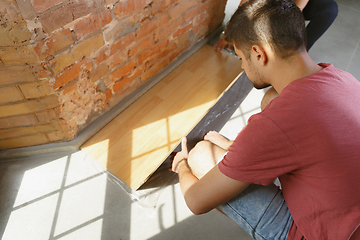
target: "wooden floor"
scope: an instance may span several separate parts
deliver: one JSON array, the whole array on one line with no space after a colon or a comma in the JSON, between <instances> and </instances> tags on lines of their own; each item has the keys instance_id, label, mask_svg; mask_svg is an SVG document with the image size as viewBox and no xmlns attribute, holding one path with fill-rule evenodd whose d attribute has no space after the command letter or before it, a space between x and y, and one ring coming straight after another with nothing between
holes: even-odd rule
<instances>
[{"instance_id":1,"label":"wooden floor","mask_svg":"<svg viewBox=\"0 0 360 240\"><path fill-rule=\"evenodd\" d=\"M179 143L180 139L188 134L215 103L219 97L242 71L240 60L228 54L215 52L210 45L206 45L178 67L147 92L139 99L119 115L83 145L81 149L93 157L103 166L135 190L139 188L163 162Z\"/></svg>"}]
</instances>

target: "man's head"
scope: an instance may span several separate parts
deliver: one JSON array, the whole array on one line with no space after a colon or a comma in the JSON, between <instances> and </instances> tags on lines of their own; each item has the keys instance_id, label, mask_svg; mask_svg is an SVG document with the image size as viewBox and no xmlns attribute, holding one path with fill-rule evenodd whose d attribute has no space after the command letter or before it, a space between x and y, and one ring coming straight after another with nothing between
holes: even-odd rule
<instances>
[{"instance_id":1,"label":"man's head","mask_svg":"<svg viewBox=\"0 0 360 240\"><path fill-rule=\"evenodd\" d=\"M277 56L285 59L296 52L306 50L306 38L305 21L302 13L293 0L249 0L240 7L238 9L234 14L228 24L225 33L226 38L228 42L232 42L236 47L242 51L247 59L250 57L250 51L253 45L268 46L274 51Z\"/></svg>"}]
</instances>

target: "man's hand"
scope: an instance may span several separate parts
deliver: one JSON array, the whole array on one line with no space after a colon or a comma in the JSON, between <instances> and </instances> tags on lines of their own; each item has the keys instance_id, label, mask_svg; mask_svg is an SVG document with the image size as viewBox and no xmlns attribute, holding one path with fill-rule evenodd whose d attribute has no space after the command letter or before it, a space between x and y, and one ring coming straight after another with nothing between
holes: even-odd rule
<instances>
[{"instance_id":1,"label":"man's hand","mask_svg":"<svg viewBox=\"0 0 360 240\"><path fill-rule=\"evenodd\" d=\"M172 165L172 171L178 173L179 166L182 161L187 161L188 157L187 142L187 141L186 137L183 137L182 140L181 144L181 148L182 150L175 155Z\"/></svg>"},{"instance_id":2,"label":"man's hand","mask_svg":"<svg viewBox=\"0 0 360 240\"><path fill-rule=\"evenodd\" d=\"M228 140L222 136L222 135L215 131L210 131L204 136L204 140L205 140L209 141L227 151L228 151L233 142L233 141Z\"/></svg>"},{"instance_id":3,"label":"man's hand","mask_svg":"<svg viewBox=\"0 0 360 240\"><path fill-rule=\"evenodd\" d=\"M231 47L231 43L228 42L222 37L216 44L214 47L215 50L217 51L221 51L222 49L227 48L230 52Z\"/></svg>"}]
</instances>

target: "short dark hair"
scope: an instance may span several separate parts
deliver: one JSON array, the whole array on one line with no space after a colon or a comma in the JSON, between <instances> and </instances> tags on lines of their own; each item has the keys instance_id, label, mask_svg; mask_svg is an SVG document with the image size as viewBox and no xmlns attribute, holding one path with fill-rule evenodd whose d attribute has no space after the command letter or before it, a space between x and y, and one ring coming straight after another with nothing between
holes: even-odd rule
<instances>
[{"instance_id":1,"label":"short dark hair","mask_svg":"<svg viewBox=\"0 0 360 240\"><path fill-rule=\"evenodd\" d=\"M292 0L249 0L238 8L227 25L225 32L226 41L233 43L237 48L243 51L245 57L249 58L251 47L255 44L268 44L281 58L286 58L290 56L295 52L301 50L306 49L306 34L305 21L301 11Z\"/></svg>"}]
</instances>

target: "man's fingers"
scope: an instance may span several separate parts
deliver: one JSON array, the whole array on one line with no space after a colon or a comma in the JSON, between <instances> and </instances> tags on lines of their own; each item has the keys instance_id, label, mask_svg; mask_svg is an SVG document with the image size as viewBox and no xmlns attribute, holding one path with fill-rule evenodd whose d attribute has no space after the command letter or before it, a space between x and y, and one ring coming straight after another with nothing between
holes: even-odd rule
<instances>
[{"instance_id":1,"label":"man's fingers","mask_svg":"<svg viewBox=\"0 0 360 240\"><path fill-rule=\"evenodd\" d=\"M179 164L182 160L186 160L188 156L187 144L187 140L186 137L183 137L181 143L181 151L176 153L175 154L172 164L172 170L173 172L177 172L177 169Z\"/></svg>"},{"instance_id":2,"label":"man's fingers","mask_svg":"<svg viewBox=\"0 0 360 240\"><path fill-rule=\"evenodd\" d=\"M171 168L173 172L176 172L177 163L175 162L177 161L173 161L172 166L172 168ZM174 160L175 160L176 156L178 153L176 153L174 157Z\"/></svg>"},{"instance_id":3,"label":"man's fingers","mask_svg":"<svg viewBox=\"0 0 360 240\"><path fill-rule=\"evenodd\" d=\"M188 152L187 149L187 141L186 137L183 137L182 139L181 148L182 146L182 151L185 151L187 153Z\"/></svg>"}]
</instances>

